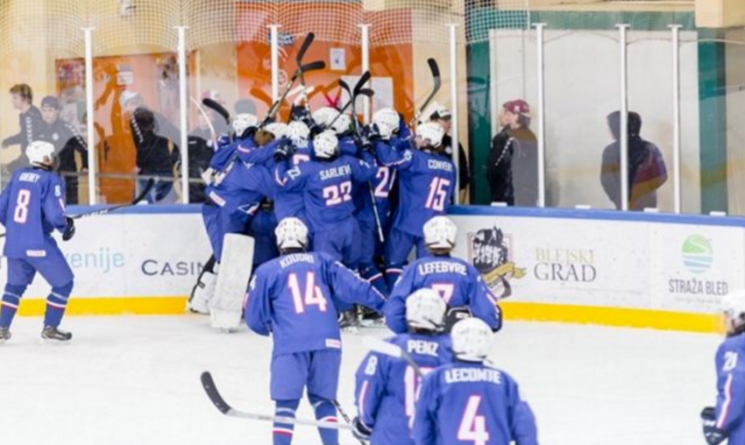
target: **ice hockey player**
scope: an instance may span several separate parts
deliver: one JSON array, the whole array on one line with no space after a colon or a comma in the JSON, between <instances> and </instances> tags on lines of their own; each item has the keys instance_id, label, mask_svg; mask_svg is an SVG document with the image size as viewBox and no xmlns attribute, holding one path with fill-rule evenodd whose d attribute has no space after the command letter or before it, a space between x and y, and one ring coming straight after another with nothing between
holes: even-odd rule
<instances>
[{"instance_id":1,"label":"ice hockey player","mask_svg":"<svg viewBox=\"0 0 745 445\"><path fill-rule=\"evenodd\" d=\"M383 296L367 283L342 265L323 253L307 253L307 227L298 218L286 218L279 223L276 233L281 256L262 265L255 273L250 283L245 310L245 320L250 329L260 335L272 335L274 347L272 355L270 393L276 404L276 416L294 417L305 388L318 420L336 422L336 410L332 401L336 399L341 361L341 341L336 303L360 304L380 312L385 302ZM273 445L288 445L292 442L293 425L274 423ZM339 445L338 430L321 429L320 434L323 445Z\"/></svg>"},{"instance_id":2,"label":"ice hockey player","mask_svg":"<svg viewBox=\"0 0 745 445\"><path fill-rule=\"evenodd\" d=\"M393 168L398 172L399 199L390 233L386 243L385 259L388 284L392 288L402 272L402 267L412 247L416 246L418 258L426 254L422 231L423 224L434 216L445 214L450 204L455 185L456 168L451 159L444 155L441 142L444 135L442 127L430 122L419 125L416 129L415 150L405 141L399 141L394 148L380 141L374 124L371 128L371 139L379 141L374 145L377 156L382 165Z\"/></svg>"},{"instance_id":3,"label":"ice hockey player","mask_svg":"<svg viewBox=\"0 0 745 445\"><path fill-rule=\"evenodd\" d=\"M413 445L410 435L410 420L414 413L419 378L412 367L403 360L393 358L379 353L370 352L358 369L356 375L356 402L358 414L353 423L355 436L374 445ZM444 328L446 305L436 292L425 288L415 292L406 301L406 321L409 329L408 333L398 335L388 340L408 353L423 373L452 361L448 335L442 335Z\"/></svg>"},{"instance_id":4,"label":"ice hockey player","mask_svg":"<svg viewBox=\"0 0 745 445\"><path fill-rule=\"evenodd\" d=\"M438 293L448 306L447 331L460 318L473 316L482 320L495 332L501 328L501 313L496 299L485 284L480 274L474 267L463 260L451 257L450 254L455 246L457 234L457 225L446 216L435 216L424 225L424 242L431 255L417 260L406 267L400 279L393 289L385 311L386 322L390 329L397 333L406 332L407 328L405 314L406 300L414 291L428 287Z\"/></svg>"},{"instance_id":5,"label":"ice hockey player","mask_svg":"<svg viewBox=\"0 0 745 445\"><path fill-rule=\"evenodd\" d=\"M31 166L15 171L9 183L0 196L0 221L6 229L6 240L3 255L8 258L8 275L0 313L0 344L11 338L10 327L26 288L33 280L37 272L51 285L52 289L47 301L42 338L51 341L66 342L72 338L72 334L58 330L73 288L73 273L51 234L55 229L61 232L63 241L69 241L75 234L74 221L65 215L65 193L63 180L53 170L55 165L54 146L48 142L36 141L29 144L26 153Z\"/></svg>"},{"instance_id":6,"label":"ice hockey player","mask_svg":"<svg viewBox=\"0 0 745 445\"><path fill-rule=\"evenodd\" d=\"M335 260L340 261L353 270L357 270L360 257L360 247L359 226L353 215L355 210L352 197L357 187L371 179L376 173L376 169L365 161L348 156L340 156L338 150L338 139L332 130L326 130L315 137L313 141L313 151L316 159L292 167L288 162L278 163L276 174L284 190L291 192L303 190L306 214L313 236L313 251L328 253Z\"/></svg>"},{"instance_id":7,"label":"ice hockey player","mask_svg":"<svg viewBox=\"0 0 745 445\"><path fill-rule=\"evenodd\" d=\"M309 140L310 136L310 130L306 124L300 121L293 121L288 126L287 137L292 145L282 150L278 150L275 154L274 159L279 163L289 162L294 167L304 162L309 162L312 158L312 148ZM275 214L278 221L286 218L293 217L300 219L306 226L309 224L306 213L303 190L289 190L283 187L284 180L276 175L278 170L274 169L275 190Z\"/></svg>"},{"instance_id":8,"label":"ice hockey player","mask_svg":"<svg viewBox=\"0 0 745 445\"><path fill-rule=\"evenodd\" d=\"M705 438L709 445L716 445L726 440L732 445L745 443L745 290L741 290L726 295L722 301L722 313L727 337L717 350L715 362L717 375L717 401L715 407L706 407L701 414Z\"/></svg>"},{"instance_id":9,"label":"ice hockey player","mask_svg":"<svg viewBox=\"0 0 745 445\"><path fill-rule=\"evenodd\" d=\"M378 290L387 295L391 292L377 263L377 258L383 256L384 240L388 238L390 205L390 194L395 182L395 175L392 168L376 164L377 168L377 175L371 180L372 194L368 187L363 187L355 196L355 202L357 209L356 215L360 228L362 249L359 269L362 277L369 280ZM379 143L391 144L391 140L398 131L400 123L400 117L396 111L390 108L384 108L374 113L372 121L377 127L376 133L379 138ZM383 240L380 239L379 228L383 233Z\"/></svg>"},{"instance_id":10,"label":"ice hockey player","mask_svg":"<svg viewBox=\"0 0 745 445\"><path fill-rule=\"evenodd\" d=\"M507 374L484 363L490 348L493 334L484 322L475 317L456 322L451 334L452 348L456 362L438 368L424 377L416 405L412 436L416 445L459 445L465 443L497 445L537 445L537 430L534 416L528 404L521 399L517 383Z\"/></svg>"}]
</instances>

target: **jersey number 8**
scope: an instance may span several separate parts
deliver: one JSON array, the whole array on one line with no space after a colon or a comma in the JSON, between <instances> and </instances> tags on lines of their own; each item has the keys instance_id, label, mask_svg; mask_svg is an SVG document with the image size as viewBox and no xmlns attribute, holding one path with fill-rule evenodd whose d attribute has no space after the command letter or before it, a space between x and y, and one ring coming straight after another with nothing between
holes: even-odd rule
<instances>
[{"instance_id":1,"label":"jersey number 8","mask_svg":"<svg viewBox=\"0 0 745 445\"><path fill-rule=\"evenodd\" d=\"M17 223L22 224L26 223L28 216L28 207L31 201L31 191L25 189L21 189L18 194L16 207L14 212L14 216L13 220Z\"/></svg>"}]
</instances>

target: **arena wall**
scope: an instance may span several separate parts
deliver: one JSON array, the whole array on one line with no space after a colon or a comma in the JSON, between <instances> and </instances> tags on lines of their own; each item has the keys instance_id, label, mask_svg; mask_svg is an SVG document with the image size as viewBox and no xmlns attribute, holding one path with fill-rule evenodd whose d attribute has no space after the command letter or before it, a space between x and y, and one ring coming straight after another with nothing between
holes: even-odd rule
<instances>
[{"instance_id":1,"label":"arena wall","mask_svg":"<svg viewBox=\"0 0 745 445\"><path fill-rule=\"evenodd\" d=\"M729 291L745 287L745 218L695 216L558 209L522 209L478 207L455 207L451 213L460 228L456 254L477 266L497 293L503 292L505 281L513 294L502 305L507 319L596 324L686 331L711 332L719 329L715 314L721 297ZM81 219L76 237L61 246L76 275L76 284L68 311L74 315L140 314L163 315L184 313L186 297L210 251L197 206L159 207L142 206L123 214ZM30 288L20 310L22 315L41 315L48 286L38 278ZM5 269L8 261L3 258L0 268ZM0 282L5 281L5 273L0 272Z\"/></svg>"}]
</instances>

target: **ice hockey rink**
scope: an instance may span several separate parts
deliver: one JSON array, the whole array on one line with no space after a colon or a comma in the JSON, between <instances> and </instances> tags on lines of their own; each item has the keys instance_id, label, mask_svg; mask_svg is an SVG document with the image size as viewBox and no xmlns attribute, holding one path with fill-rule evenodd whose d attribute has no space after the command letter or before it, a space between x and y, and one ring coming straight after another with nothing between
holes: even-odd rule
<instances>
[{"instance_id":1,"label":"ice hockey rink","mask_svg":"<svg viewBox=\"0 0 745 445\"><path fill-rule=\"evenodd\" d=\"M210 330L206 316L138 317L69 317L63 325L75 334L72 344L64 346L41 345L38 335L42 322L37 318L20 318L14 326L14 338L0 348L0 442L4 445L124 445L169 444L200 445L271 444L271 424L225 417L208 401L198 378L204 369L212 372L217 385L229 403L241 410L272 414L268 392L271 340L245 332L229 335ZM541 445L699 445L704 442L698 417L702 407L715 401L713 357L720 338L714 335L549 323L508 322L498 335L490 358L519 381L524 396L536 411ZM389 331L381 328L344 335L344 357L339 399L347 411L353 416L354 371L365 354L363 335L387 336ZM321 444L316 429L299 426L293 443L305 445ZM359 443L347 432L341 432L341 444L351 445ZM304 403L298 417L312 417L309 407Z\"/></svg>"}]
</instances>

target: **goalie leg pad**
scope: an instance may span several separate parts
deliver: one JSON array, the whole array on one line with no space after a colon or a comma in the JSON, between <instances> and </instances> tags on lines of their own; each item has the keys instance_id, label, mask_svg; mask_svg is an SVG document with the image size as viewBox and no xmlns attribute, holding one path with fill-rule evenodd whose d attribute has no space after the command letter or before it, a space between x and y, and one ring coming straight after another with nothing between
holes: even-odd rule
<instances>
[{"instance_id":1,"label":"goalie leg pad","mask_svg":"<svg viewBox=\"0 0 745 445\"><path fill-rule=\"evenodd\" d=\"M239 234L227 233L224 238L222 256L214 297L210 300L209 305L211 317L211 324L213 328L225 330L229 332L237 331L241 324L242 307L248 284L252 271L252 266L254 251L254 238Z\"/></svg>"},{"instance_id":2,"label":"goalie leg pad","mask_svg":"<svg viewBox=\"0 0 745 445\"><path fill-rule=\"evenodd\" d=\"M191 296L187 305L188 310L192 312L208 315L210 313L209 302L213 297L216 289L217 281L217 274L206 270L201 275L193 289ZM217 270L217 265L213 267Z\"/></svg>"}]
</instances>

